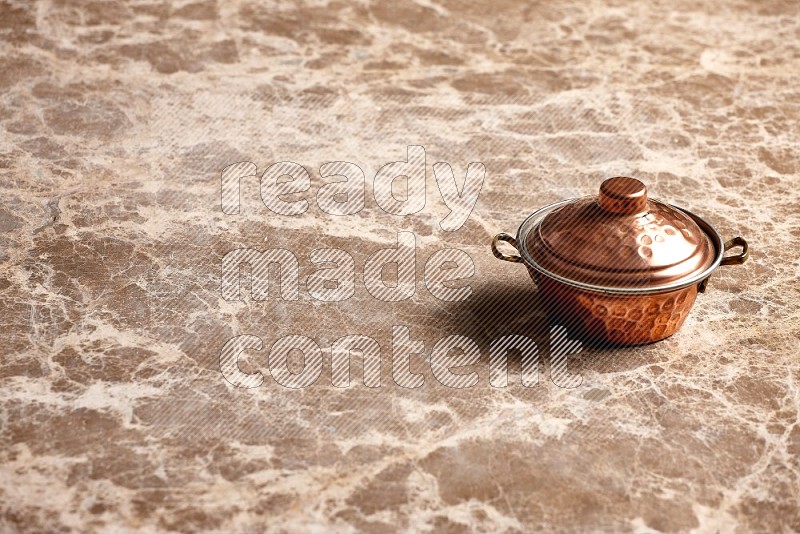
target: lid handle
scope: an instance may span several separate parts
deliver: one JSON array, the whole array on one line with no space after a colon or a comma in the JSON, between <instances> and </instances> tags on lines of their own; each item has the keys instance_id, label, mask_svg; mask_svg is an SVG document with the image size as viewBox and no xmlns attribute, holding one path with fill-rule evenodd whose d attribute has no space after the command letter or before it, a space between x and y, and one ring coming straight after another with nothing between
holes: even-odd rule
<instances>
[{"instance_id":1,"label":"lid handle","mask_svg":"<svg viewBox=\"0 0 800 534\"><path fill-rule=\"evenodd\" d=\"M634 178L626 177L614 177L604 181L601 185L600 189L599 200L600 207L606 212L616 214L635 214L645 211L647 204L647 190L645 185L640 181Z\"/></svg>"}]
</instances>

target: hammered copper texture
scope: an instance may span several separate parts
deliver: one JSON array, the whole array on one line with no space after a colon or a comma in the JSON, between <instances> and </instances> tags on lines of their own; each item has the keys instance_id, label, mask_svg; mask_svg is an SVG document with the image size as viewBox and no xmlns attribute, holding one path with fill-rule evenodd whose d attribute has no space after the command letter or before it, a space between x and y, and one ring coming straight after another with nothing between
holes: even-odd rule
<instances>
[{"instance_id":1,"label":"hammered copper texture","mask_svg":"<svg viewBox=\"0 0 800 534\"><path fill-rule=\"evenodd\" d=\"M640 345L659 341L669 337L679 330L690 312L698 293L697 284L669 292L639 296L617 296L588 291L567 286L542 275L539 279L540 302L545 305L554 323L568 326L574 335L592 344Z\"/></svg>"},{"instance_id":2,"label":"hammered copper texture","mask_svg":"<svg viewBox=\"0 0 800 534\"><path fill-rule=\"evenodd\" d=\"M717 252L711 240L689 215L659 201L647 199L645 212L629 214L610 213L602 208L597 196L578 199L553 209L533 229L522 228L519 233L528 236L523 240L532 258L547 271L570 280L607 287L654 286L676 282L702 272L713 263Z\"/></svg>"}]
</instances>

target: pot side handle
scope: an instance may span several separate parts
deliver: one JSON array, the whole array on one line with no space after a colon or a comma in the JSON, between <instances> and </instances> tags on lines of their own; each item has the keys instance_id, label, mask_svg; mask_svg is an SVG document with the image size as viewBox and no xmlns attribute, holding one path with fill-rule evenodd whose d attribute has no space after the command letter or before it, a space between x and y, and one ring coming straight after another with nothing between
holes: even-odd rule
<instances>
[{"instance_id":1,"label":"pot side handle","mask_svg":"<svg viewBox=\"0 0 800 534\"><path fill-rule=\"evenodd\" d=\"M522 258L518 255L513 255L505 254L499 250L498 251L497 245L499 241L505 241L518 250L516 239L507 233L501 232L493 238L491 246L492 251L495 257L502 260L512 262L522 262Z\"/></svg>"},{"instance_id":2,"label":"pot side handle","mask_svg":"<svg viewBox=\"0 0 800 534\"><path fill-rule=\"evenodd\" d=\"M740 246L742 249L741 253L735 255L723 257L720 265L737 265L745 263L749 257L749 246L743 237L736 237L724 243L724 252L727 252L732 249Z\"/></svg>"}]
</instances>

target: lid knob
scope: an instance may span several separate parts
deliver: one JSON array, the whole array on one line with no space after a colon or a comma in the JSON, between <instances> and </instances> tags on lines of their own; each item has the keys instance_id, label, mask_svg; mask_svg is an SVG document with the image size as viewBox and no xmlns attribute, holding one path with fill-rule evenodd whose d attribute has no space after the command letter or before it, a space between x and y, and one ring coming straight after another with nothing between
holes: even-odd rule
<instances>
[{"instance_id":1,"label":"lid knob","mask_svg":"<svg viewBox=\"0 0 800 534\"><path fill-rule=\"evenodd\" d=\"M639 213L645 210L647 205L647 190L645 185L640 181L636 179L628 177L614 177L604 181L601 185L600 189L599 200L600 207L607 212L617 214L632 214Z\"/></svg>"}]
</instances>

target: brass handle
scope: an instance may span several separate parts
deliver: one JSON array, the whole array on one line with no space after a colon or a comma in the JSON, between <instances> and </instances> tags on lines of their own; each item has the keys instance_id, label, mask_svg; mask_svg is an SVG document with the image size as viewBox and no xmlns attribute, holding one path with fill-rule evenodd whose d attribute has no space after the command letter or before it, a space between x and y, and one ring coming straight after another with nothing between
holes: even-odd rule
<instances>
[{"instance_id":1,"label":"brass handle","mask_svg":"<svg viewBox=\"0 0 800 534\"><path fill-rule=\"evenodd\" d=\"M748 243L741 237L736 237L724 243L724 252L727 252L732 249L738 247L742 247L742 252L736 255L723 257L720 265L737 265L745 263L749 257L749 250Z\"/></svg>"},{"instance_id":2,"label":"brass handle","mask_svg":"<svg viewBox=\"0 0 800 534\"><path fill-rule=\"evenodd\" d=\"M498 251L497 245L499 241L505 241L518 250L516 239L512 236L506 233L501 232L494 237L491 245L492 251L495 257L502 260L512 262L522 262L522 258L517 255L511 255L505 254L499 250Z\"/></svg>"}]
</instances>

